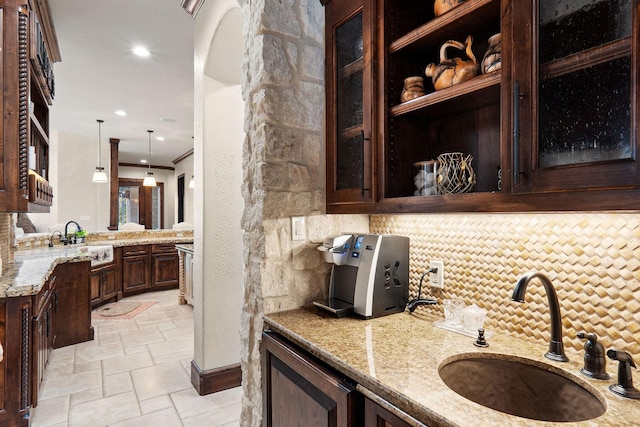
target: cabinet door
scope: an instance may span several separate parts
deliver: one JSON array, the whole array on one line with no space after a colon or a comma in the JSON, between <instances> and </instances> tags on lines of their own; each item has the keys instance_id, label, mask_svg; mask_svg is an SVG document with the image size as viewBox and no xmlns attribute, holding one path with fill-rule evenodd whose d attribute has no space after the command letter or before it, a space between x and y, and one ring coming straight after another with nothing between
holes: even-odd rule
<instances>
[{"instance_id":1,"label":"cabinet door","mask_svg":"<svg viewBox=\"0 0 640 427\"><path fill-rule=\"evenodd\" d=\"M513 90L512 94L514 139L513 166L513 191L517 193L610 188L640 186L640 168L637 157L638 147L637 135L639 99L636 95L640 76L638 68L638 0L599 0L580 2L565 0L550 2L517 0L513 6Z\"/></svg>"},{"instance_id":2,"label":"cabinet door","mask_svg":"<svg viewBox=\"0 0 640 427\"><path fill-rule=\"evenodd\" d=\"M375 153L375 136L372 130L372 119L374 115L373 94L374 70L372 64L374 41L373 33L376 2L360 1L331 1L326 6L326 74L327 86L326 90L327 168L327 205L363 202L373 202L375 195L375 183L373 177Z\"/></svg>"},{"instance_id":3,"label":"cabinet door","mask_svg":"<svg viewBox=\"0 0 640 427\"><path fill-rule=\"evenodd\" d=\"M178 287L179 277L179 259L176 251L172 254L152 254L152 286L155 288L167 288Z\"/></svg>"},{"instance_id":4,"label":"cabinet door","mask_svg":"<svg viewBox=\"0 0 640 427\"><path fill-rule=\"evenodd\" d=\"M102 292L101 294L102 286L102 269L95 269L91 271L90 278L90 294L92 308L97 305L102 301Z\"/></svg>"},{"instance_id":5,"label":"cabinet door","mask_svg":"<svg viewBox=\"0 0 640 427\"><path fill-rule=\"evenodd\" d=\"M263 426L268 427L282 427L294 424L307 427L316 426L342 426L347 427L356 425L360 400L354 387L340 378L336 374L316 360L293 346L275 334L267 331L263 335L262 349L263 359Z\"/></svg>"},{"instance_id":6,"label":"cabinet door","mask_svg":"<svg viewBox=\"0 0 640 427\"><path fill-rule=\"evenodd\" d=\"M117 295L116 267L115 265L111 265L113 266L106 267L102 269L102 277L101 288L102 297L103 301L113 298Z\"/></svg>"},{"instance_id":7,"label":"cabinet door","mask_svg":"<svg viewBox=\"0 0 640 427\"><path fill-rule=\"evenodd\" d=\"M146 289L149 285L149 259L148 255L137 255L139 256L122 257L122 279L123 293L134 293Z\"/></svg>"},{"instance_id":8,"label":"cabinet door","mask_svg":"<svg viewBox=\"0 0 640 427\"><path fill-rule=\"evenodd\" d=\"M52 325L55 335L53 347L57 348L91 340L94 336L94 331L91 325L91 314L90 307L91 303L90 288L90 261L58 264L54 271L57 278L57 297L53 299L56 308L54 321Z\"/></svg>"},{"instance_id":9,"label":"cabinet door","mask_svg":"<svg viewBox=\"0 0 640 427\"><path fill-rule=\"evenodd\" d=\"M364 427L409 427L410 425L393 414L380 406L369 399L365 398L365 418Z\"/></svg>"}]
</instances>

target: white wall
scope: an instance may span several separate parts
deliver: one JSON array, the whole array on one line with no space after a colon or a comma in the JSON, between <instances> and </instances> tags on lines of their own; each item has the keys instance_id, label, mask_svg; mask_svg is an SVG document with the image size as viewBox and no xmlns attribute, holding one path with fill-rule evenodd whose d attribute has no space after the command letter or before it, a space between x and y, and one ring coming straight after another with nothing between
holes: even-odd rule
<instances>
[{"instance_id":1,"label":"white wall","mask_svg":"<svg viewBox=\"0 0 640 427\"><path fill-rule=\"evenodd\" d=\"M50 137L50 181L54 191L53 205L48 214L28 214L39 232L47 232L49 226L74 220L88 231L106 231L109 224L109 214L110 192L108 183L101 184L93 183L92 178L95 168L98 164L98 145L96 136L91 137L52 130ZM108 141L102 140L102 165L109 173L109 163L110 149Z\"/></svg>"},{"instance_id":2,"label":"white wall","mask_svg":"<svg viewBox=\"0 0 640 427\"><path fill-rule=\"evenodd\" d=\"M243 289L243 235L240 222L243 214L242 181L242 157L244 109L240 86L242 47L242 28L238 3L233 0L221 0L204 4L196 20L194 43L195 54L194 63L194 168L196 183L194 194L195 201L194 268L194 362L204 371L240 363L240 330ZM224 61L229 68L237 70L235 82L227 76L221 77L210 71L211 61ZM215 47L234 46L236 55L229 55Z\"/></svg>"},{"instance_id":3,"label":"white wall","mask_svg":"<svg viewBox=\"0 0 640 427\"><path fill-rule=\"evenodd\" d=\"M185 180L184 211L184 221L193 224L194 222L194 189L187 188L194 173L194 156L192 153L175 165L175 181L177 186L178 176L184 174ZM175 212L174 214L177 222L178 215L177 213L178 205L177 198L175 204ZM177 197L177 188L176 190L176 199ZM168 224L165 228L169 228Z\"/></svg>"},{"instance_id":4,"label":"white wall","mask_svg":"<svg viewBox=\"0 0 640 427\"><path fill-rule=\"evenodd\" d=\"M107 231L110 219L110 188L108 183L98 184L92 182L93 173L98 163L98 145L96 136L86 136L52 130L50 137L50 182L54 189L54 201L49 213L30 213L29 216L39 232L48 232L48 226L73 220L89 231ZM176 218L175 207L177 179L173 170L152 169L157 180L165 183L164 228L171 228ZM146 172L146 168L128 167L119 167L119 177L143 179ZM109 175L110 144L104 137L102 143L102 165Z\"/></svg>"}]
</instances>

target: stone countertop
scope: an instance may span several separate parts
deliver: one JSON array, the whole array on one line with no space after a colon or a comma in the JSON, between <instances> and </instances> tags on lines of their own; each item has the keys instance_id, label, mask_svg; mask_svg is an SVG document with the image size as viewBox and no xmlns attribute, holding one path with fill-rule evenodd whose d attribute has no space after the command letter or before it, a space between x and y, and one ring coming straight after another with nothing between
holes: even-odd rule
<instances>
[{"instance_id":1,"label":"stone countertop","mask_svg":"<svg viewBox=\"0 0 640 427\"><path fill-rule=\"evenodd\" d=\"M73 262L91 261L90 256L85 253L81 253L80 248L85 246L112 245L118 247L153 244L184 244L193 242L193 237L145 237L117 240L92 241L88 244L64 245L57 244L52 248L42 246L32 249L17 250L14 254L14 261L3 266L2 277L0 277L0 298L24 296L37 294L57 264Z\"/></svg>"},{"instance_id":2,"label":"stone countertop","mask_svg":"<svg viewBox=\"0 0 640 427\"><path fill-rule=\"evenodd\" d=\"M475 339L437 328L433 324L438 318L415 312L411 314L406 312L368 320L347 317L339 319L327 315L314 308L307 308L265 315L265 325L280 334L357 382L359 390L365 395L384 399L410 416L405 418L410 424L448 427L479 425L485 426L604 427L637 426L640 419L640 401L623 398L611 393L607 388L617 380L617 363L607 359L607 369L611 380L595 380L579 374L583 361L583 354L567 351L570 362L555 362L543 357L548 346L519 339L494 331L488 340L489 348L479 348L473 345ZM438 366L459 357L464 354L483 354L490 359L498 354L530 359L536 364L550 365L592 392L608 407L604 415L591 420L578 422L540 422L510 415L481 406L457 394L448 388L438 375Z\"/></svg>"},{"instance_id":3,"label":"stone countertop","mask_svg":"<svg viewBox=\"0 0 640 427\"><path fill-rule=\"evenodd\" d=\"M16 251L14 257L14 261L3 266L2 277L0 277L0 298L34 295L38 293L54 269L56 265L63 263L90 261L91 259L89 255L80 253L79 246L61 246L63 247L45 248L41 248L36 250L24 251Z\"/></svg>"}]
</instances>

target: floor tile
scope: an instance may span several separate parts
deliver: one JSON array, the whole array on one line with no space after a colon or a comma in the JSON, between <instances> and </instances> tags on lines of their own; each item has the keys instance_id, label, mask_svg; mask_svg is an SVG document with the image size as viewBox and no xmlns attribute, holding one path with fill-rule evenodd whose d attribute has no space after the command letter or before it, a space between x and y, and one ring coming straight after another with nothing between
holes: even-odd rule
<instances>
[{"instance_id":1,"label":"floor tile","mask_svg":"<svg viewBox=\"0 0 640 427\"><path fill-rule=\"evenodd\" d=\"M131 372L136 393L139 400L144 400L182 390L192 388L191 382L189 377L179 362L173 362L171 363L140 369Z\"/></svg>"},{"instance_id":2,"label":"floor tile","mask_svg":"<svg viewBox=\"0 0 640 427\"><path fill-rule=\"evenodd\" d=\"M118 422L140 416L141 414L135 394L133 392L129 392L108 397L98 400L79 404L71 407L69 413L69 427L107 426Z\"/></svg>"},{"instance_id":3,"label":"floor tile","mask_svg":"<svg viewBox=\"0 0 640 427\"><path fill-rule=\"evenodd\" d=\"M94 320L95 340L54 350L51 355L41 388L38 407L31 411L31 427L148 427L200 427L239 427L242 394L241 387L205 396L199 396L190 382L194 338L193 327L193 307L186 305L178 305L177 290L141 294L132 299L140 301L158 301L150 309L129 320Z\"/></svg>"}]
</instances>

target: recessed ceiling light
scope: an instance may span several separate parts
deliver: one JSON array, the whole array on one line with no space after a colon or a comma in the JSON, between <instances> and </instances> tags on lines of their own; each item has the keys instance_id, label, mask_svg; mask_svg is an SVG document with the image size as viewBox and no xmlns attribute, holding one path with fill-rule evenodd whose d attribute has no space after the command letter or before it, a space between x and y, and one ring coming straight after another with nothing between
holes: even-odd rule
<instances>
[{"instance_id":1,"label":"recessed ceiling light","mask_svg":"<svg viewBox=\"0 0 640 427\"><path fill-rule=\"evenodd\" d=\"M172 123L176 121L175 119L169 118L160 118L160 121L163 122Z\"/></svg>"},{"instance_id":2,"label":"recessed ceiling light","mask_svg":"<svg viewBox=\"0 0 640 427\"><path fill-rule=\"evenodd\" d=\"M151 55L150 51L146 48L142 46L137 46L133 48L132 51L135 55L142 57L147 57Z\"/></svg>"},{"instance_id":3,"label":"recessed ceiling light","mask_svg":"<svg viewBox=\"0 0 640 427\"><path fill-rule=\"evenodd\" d=\"M159 136L155 138L157 139L156 140L160 141L164 141L165 139L164 137L160 136Z\"/></svg>"},{"instance_id":4,"label":"recessed ceiling light","mask_svg":"<svg viewBox=\"0 0 640 427\"><path fill-rule=\"evenodd\" d=\"M124 111L122 110L119 110L115 111L115 114L119 116L125 116L128 114Z\"/></svg>"},{"instance_id":5,"label":"recessed ceiling light","mask_svg":"<svg viewBox=\"0 0 640 427\"><path fill-rule=\"evenodd\" d=\"M146 164L147 162L147 160L146 159L142 159L141 158L140 163L142 163Z\"/></svg>"}]
</instances>

